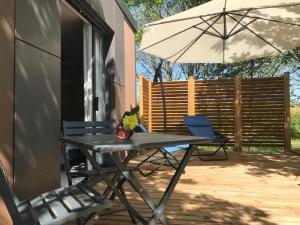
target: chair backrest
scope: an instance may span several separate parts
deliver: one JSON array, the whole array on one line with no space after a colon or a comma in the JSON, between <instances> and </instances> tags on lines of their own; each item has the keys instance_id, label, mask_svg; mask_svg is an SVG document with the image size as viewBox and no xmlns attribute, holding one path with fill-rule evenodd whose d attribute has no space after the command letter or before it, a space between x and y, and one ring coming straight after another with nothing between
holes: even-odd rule
<instances>
[{"instance_id":1,"label":"chair backrest","mask_svg":"<svg viewBox=\"0 0 300 225\"><path fill-rule=\"evenodd\" d=\"M137 126L136 131L139 132L148 132L146 128L141 124Z\"/></svg>"},{"instance_id":2,"label":"chair backrest","mask_svg":"<svg viewBox=\"0 0 300 225\"><path fill-rule=\"evenodd\" d=\"M108 133L112 133L112 122L110 121L63 121L63 135L66 136L71 136L80 135L91 134Z\"/></svg>"},{"instance_id":3,"label":"chair backrest","mask_svg":"<svg viewBox=\"0 0 300 225\"><path fill-rule=\"evenodd\" d=\"M66 136L86 135L107 134L112 133L113 131L112 125L112 121L63 121L63 135ZM110 158L106 157L105 154L98 154L97 159L98 163L104 166L112 166L113 164ZM64 147L65 151L76 150L78 149L78 146L76 146L69 144L64 144ZM88 164L88 168L90 168L91 167L89 163Z\"/></svg>"},{"instance_id":4,"label":"chair backrest","mask_svg":"<svg viewBox=\"0 0 300 225\"><path fill-rule=\"evenodd\" d=\"M200 116L185 116L184 118L185 124L188 129L193 136L199 136L211 139L217 139L217 138L213 129L212 125L207 116L202 115Z\"/></svg>"},{"instance_id":5,"label":"chair backrest","mask_svg":"<svg viewBox=\"0 0 300 225\"><path fill-rule=\"evenodd\" d=\"M3 166L2 165L0 161L0 195L3 200L12 219L14 225L22 225L23 223L15 201L15 197L8 183Z\"/></svg>"}]
</instances>

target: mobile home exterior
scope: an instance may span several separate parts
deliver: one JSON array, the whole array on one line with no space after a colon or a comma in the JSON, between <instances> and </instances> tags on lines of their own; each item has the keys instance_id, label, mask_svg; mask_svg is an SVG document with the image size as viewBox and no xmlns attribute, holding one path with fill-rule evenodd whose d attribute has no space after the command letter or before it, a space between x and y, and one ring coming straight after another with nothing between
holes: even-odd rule
<instances>
[{"instance_id":1,"label":"mobile home exterior","mask_svg":"<svg viewBox=\"0 0 300 225\"><path fill-rule=\"evenodd\" d=\"M124 111L136 104L135 95L135 39L136 23L123 1L117 0L0 0L0 117L1 121L0 132L0 159L6 170L9 179L16 193L22 198L27 198L48 190L58 187L60 183L60 152L61 120L118 120Z\"/></svg>"}]
</instances>

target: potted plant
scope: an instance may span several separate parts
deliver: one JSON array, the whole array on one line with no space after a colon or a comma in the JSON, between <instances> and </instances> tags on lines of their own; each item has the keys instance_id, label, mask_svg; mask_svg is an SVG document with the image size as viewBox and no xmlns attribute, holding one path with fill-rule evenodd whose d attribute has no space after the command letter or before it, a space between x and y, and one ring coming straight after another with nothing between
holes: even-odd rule
<instances>
[{"instance_id":1,"label":"potted plant","mask_svg":"<svg viewBox=\"0 0 300 225\"><path fill-rule=\"evenodd\" d=\"M118 137L118 138L123 140L126 139L130 139L134 132L135 128L139 125L138 114L139 110L139 106L136 106L129 111L125 112L119 124L116 129L116 134Z\"/></svg>"}]
</instances>

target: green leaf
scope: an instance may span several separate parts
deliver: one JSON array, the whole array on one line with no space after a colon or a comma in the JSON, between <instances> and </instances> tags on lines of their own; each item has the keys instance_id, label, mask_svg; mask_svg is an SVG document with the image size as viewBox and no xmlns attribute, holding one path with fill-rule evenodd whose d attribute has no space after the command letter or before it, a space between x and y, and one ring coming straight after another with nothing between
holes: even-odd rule
<instances>
[{"instance_id":1,"label":"green leaf","mask_svg":"<svg viewBox=\"0 0 300 225\"><path fill-rule=\"evenodd\" d=\"M140 106L138 106L134 107L131 111L131 114L138 114L140 108L138 107Z\"/></svg>"},{"instance_id":2,"label":"green leaf","mask_svg":"<svg viewBox=\"0 0 300 225\"><path fill-rule=\"evenodd\" d=\"M122 118L124 118L126 116L130 116L131 114L132 113L127 111L123 114Z\"/></svg>"}]
</instances>

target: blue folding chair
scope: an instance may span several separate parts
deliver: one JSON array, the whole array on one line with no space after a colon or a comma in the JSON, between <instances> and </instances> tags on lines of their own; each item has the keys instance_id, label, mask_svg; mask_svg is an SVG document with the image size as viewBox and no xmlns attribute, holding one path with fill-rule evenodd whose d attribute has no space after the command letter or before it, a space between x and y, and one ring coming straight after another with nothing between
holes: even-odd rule
<instances>
[{"instance_id":1,"label":"blue folding chair","mask_svg":"<svg viewBox=\"0 0 300 225\"><path fill-rule=\"evenodd\" d=\"M190 146L187 143L186 145L168 146L159 148L155 151L149 156L137 165L136 169L144 176L146 177L152 174L158 170L163 166L169 166L175 169L176 169L180 162L179 161L176 157L176 156L180 151L185 150ZM144 163L150 163L158 165L148 173L144 173L140 168ZM148 132L146 128L143 125L139 125L136 130L138 132Z\"/></svg>"},{"instance_id":2,"label":"blue folding chair","mask_svg":"<svg viewBox=\"0 0 300 225\"><path fill-rule=\"evenodd\" d=\"M200 153L200 151L197 147L197 153L199 157L200 160L208 161L217 160L226 160L228 159L228 155L226 151L226 145L229 141L228 138L221 134L213 130L213 129L212 125L207 116L201 116L203 115L199 116L185 116L184 118L185 124L189 131L193 136L198 136L205 137L211 140L212 140L213 144L217 144L219 146L218 147L214 152L210 153ZM225 157L223 158L205 159L204 160L202 156L212 156L217 154L220 150L224 150Z\"/></svg>"}]
</instances>

